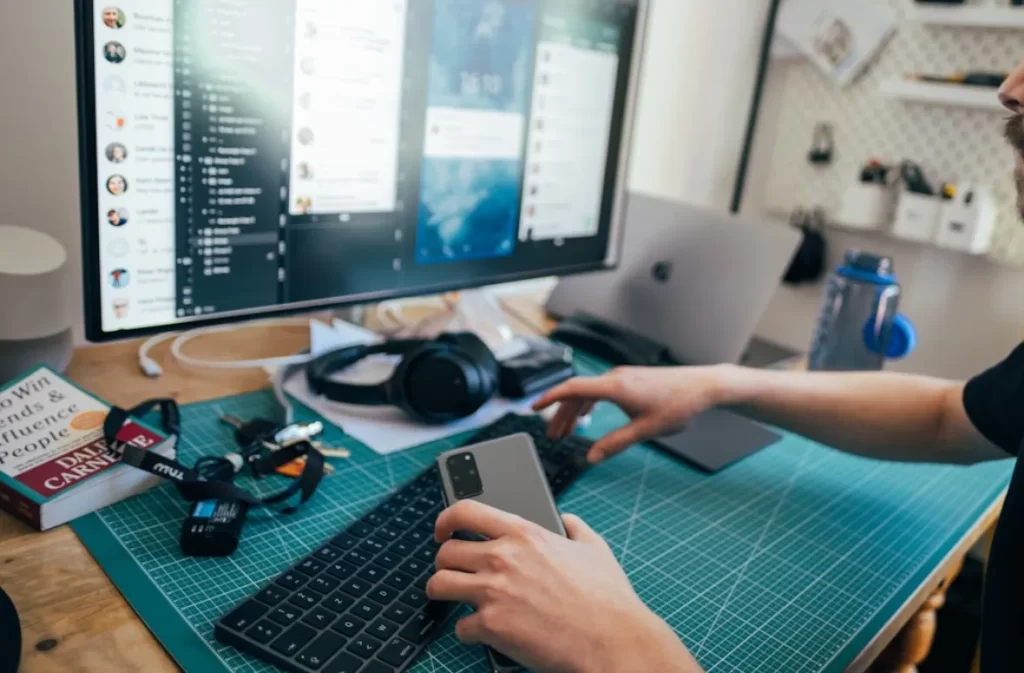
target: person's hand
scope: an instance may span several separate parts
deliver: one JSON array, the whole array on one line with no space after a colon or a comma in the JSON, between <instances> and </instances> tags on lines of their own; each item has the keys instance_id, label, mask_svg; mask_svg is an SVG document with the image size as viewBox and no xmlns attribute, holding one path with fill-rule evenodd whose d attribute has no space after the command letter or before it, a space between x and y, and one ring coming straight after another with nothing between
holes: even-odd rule
<instances>
[{"instance_id":1,"label":"person's hand","mask_svg":"<svg viewBox=\"0 0 1024 673\"><path fill-rule=\"evenodd\" d=\"M563 518L570 539L561 537L521 518L474 501L463 500L441 513L436 526L436 540L442 544L436 558L437 573L428 581L427 594L433 600L469 603L476 611L458 622L455 633L463 643L488 645L538 673L611 673L644 671L691 673L700 670L674 632L642 603L605 541L574 515ZM468 531L485 537L489 541L475 542L449 539L455 531Z\"/></svg>"},{"instance_id":2,"label":"person's hand","mask_svg":"<svg viewBox=\"0 0 1024 673\"><path fill-rule=\"evenodd\" d=\"M618 368L603 376L595 378L576 378L548 392L533 406L538 412L559 403L558 410L550 425L550 436L557 439L572 433L579 418L588 414L598 402L609 401L624 409L633 422L596 442L587 456L590 463L596 463L619 453L633 445L650 439L680 431L694 417L723 402L724 385L732 368L728 366L686 368Z\"/></svg>"}]
</instances>

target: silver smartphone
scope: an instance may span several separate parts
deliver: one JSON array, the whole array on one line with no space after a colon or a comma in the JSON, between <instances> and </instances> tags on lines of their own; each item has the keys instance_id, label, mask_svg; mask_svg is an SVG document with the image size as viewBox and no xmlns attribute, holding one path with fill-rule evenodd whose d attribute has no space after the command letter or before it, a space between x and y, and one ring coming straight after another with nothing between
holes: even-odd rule
<instances>
[{"instance_id":1,"label":"silver smartphone","mask_svg":"<svg viewBox=\"0 0 1024 673\"><path fill-rule=\"evenodd\" d=\"M559 535L566 536L566 531L532 439L528 434L520 434L442 453L437 459L445 502L449 506L460 500L472 499L519 516ZM488 658L494 673L511 673L524 670L508 657L487 648Z\"/></svg>"}]
</instances>

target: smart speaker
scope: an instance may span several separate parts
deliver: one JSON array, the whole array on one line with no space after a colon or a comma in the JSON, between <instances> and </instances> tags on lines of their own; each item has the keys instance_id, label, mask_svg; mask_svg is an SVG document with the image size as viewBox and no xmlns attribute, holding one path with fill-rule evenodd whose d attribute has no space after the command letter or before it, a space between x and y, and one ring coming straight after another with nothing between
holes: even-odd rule
<instances>
[{"instance_id":1,"label":"smart speaker","mask_svg":"<svg viewBox=\"0 0 1024 673\"><path fill-rule=\"evenodd\" d=\"M67 253L60 243L48 235L26 228L0 225L0 385L8 381L33 366L45 364L62 373L70 363L73 347L72 323L64 296L72 290L67 267Z\"/></svg>"}]
</instances>

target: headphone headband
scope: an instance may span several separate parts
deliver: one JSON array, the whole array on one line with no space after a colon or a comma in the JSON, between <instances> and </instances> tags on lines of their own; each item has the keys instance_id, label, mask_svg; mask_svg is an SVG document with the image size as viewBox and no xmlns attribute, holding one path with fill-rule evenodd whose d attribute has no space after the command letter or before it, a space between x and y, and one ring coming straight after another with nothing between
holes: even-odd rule
<instances>
[{"instance_id":1,"label":"headphone headband","mask_svg":"<svg viewBox=\"0 0 1024 673\"><path fill-rule=\"evenodd\" d=\"M366 406L382 406L390 403L390 389L387 381L377 384L366 385L345 383L331 380L330 376L349 367L366 358L375 355L405 355L418 349L431 342L417 338L416 340L397 340L371 345L360 345L344 348L326 353L307 364L306 371L308 385L314 393L332 400L349 402Z\"/></svg>"}]
</instances>

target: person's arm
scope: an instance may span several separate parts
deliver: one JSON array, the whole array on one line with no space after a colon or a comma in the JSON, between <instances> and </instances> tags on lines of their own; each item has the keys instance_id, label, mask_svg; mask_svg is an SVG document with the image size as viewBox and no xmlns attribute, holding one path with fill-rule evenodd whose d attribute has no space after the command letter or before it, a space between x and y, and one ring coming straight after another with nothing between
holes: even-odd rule
<instances>
[{"instance_id":1,"label":"person's arm","mask_svg":"<svg viewBox=\"0 0 1024 673\"><path fill-rule=\"evenodd\" d=\"M647 369L622 367L603 377L575 379L555 389L537 403L538 410L560 402L561 406L552 424L552 435L559 436L571 432L578 416L590 410L597 401L610 401L625 409L634 422L596 443L590 457L594 462L615 454L636 443L682 429L691 418L713 407L733 408L757 420L772 424L844 451L879 459L926 462L971 463L1009 457L976 430L963 406L963 384L924 377L886 373L819 373L768 371L724 365L713 367Z\"/></svg>"},{"instance_id":2,"label":"person's arm","mask_svg":"<svg viewBox=\"0 0 1024 673\"><path fill-rule=\"evenodd\" d=\"M642 603L606 542L578 518L570 515L563 517L569 538L561 537L521 518L471 500L461 501L440 514L434 535L441 546L436 558L437 573L427 583L426 592L432 600L469 603L476 610L456 623L456 635L463 643L489 645L537 673L703 673L700 667L671 628ZM484 542L451 539L456 531L470 531L488 539Z\"/></svg>"}]
</instances>

